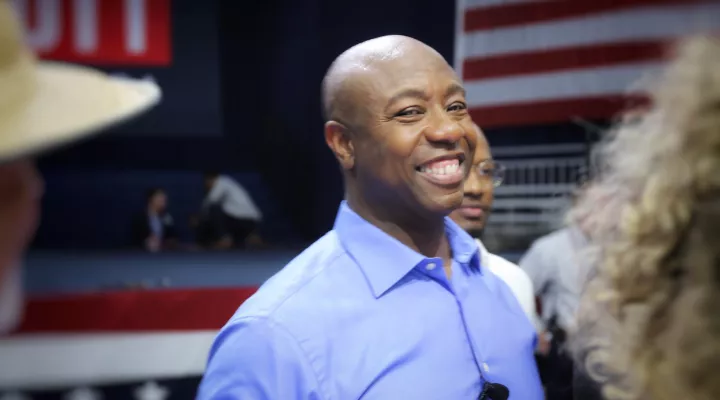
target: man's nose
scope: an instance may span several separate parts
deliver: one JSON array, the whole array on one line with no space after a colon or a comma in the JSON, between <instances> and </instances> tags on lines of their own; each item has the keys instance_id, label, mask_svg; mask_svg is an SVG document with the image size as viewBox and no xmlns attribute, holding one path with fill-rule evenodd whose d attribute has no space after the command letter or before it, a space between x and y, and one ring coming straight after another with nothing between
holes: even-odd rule
<instances>
[{"instance_id":1,"label":"man's nose","mask_svg":"<svg viewBox=\"0 0 720 400\"><path fill-rule=\"evenodd\" d=\"M464 187L464 192L466 196L481 198L483 197L487 190L486 183L479 175L474 169L476 168L474 166L466 180Z\"/></svg>"},{"instance_id":2,"label":"man's nose","mask_svg":"<svg viewBox=\"0 0 720 400\"><path fill-rule=\"evenodd\" d=\"M454 144L458 143L465 133L459 123L445 115L443 115L436 118L426 131L426 136L429 142Z\"/></svg>"}]
</instances>

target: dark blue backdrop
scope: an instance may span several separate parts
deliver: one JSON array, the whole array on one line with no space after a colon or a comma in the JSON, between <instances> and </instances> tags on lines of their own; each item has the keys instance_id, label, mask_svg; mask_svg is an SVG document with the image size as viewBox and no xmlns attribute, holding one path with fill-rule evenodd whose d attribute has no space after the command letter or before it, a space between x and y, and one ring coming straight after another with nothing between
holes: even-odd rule
<instances>
[{"instance_id":1,"label":"dark blue backdrop","mask_svg":"<svg viewBox=\"0 0 720 400\"><path fill-rule=\"evenodd\" d=\"M221 136L223 132L222 126L221 81L220 70L219 31L217 25L219 2L215 1L204 2L180 0L171 1L172 66L168 67L146 68L134 68L122 67L105 69L113 73L122 73L136 77L152 76L164 90L163 102L151 113L116 130L117 135L148 137L177 137Z\"/></svg>"}]
</instances>

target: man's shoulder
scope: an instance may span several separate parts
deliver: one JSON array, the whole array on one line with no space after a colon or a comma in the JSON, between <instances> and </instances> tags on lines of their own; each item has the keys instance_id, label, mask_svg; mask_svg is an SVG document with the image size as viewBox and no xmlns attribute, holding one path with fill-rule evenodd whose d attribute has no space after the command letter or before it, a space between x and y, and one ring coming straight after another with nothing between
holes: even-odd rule
<instances>
[{"instance_id":1,"label":"man's shoulder","mask_svg":"<svg viewBox=\"0 0 720 400\"><path fill-rule=\"evenodd\" d=\"M330 231L298 255L260 287L257 292L242 304L233 318L269 318L280 321L287 315L305 308L311 308L324 301L322 297L328 290L330 286L328 282L337 271L333 271L337 264L342 264L347 255L339 244L335 231Z\"/></svg>"},{"instance_id":2,"label":"man's shoulder","mask_svg":"<svg viewBox=\"0 0 720 400\"><path fill-rule=\"evenodd\" d=\"M507 278L511 278L515 281L522 281L527 283L531 282L529 275L520 267L516 264L496 254L488 253L489 265L490 270L497 275Z\"/></svg>"},{"instance_id":3,"label":"man's shoulder","mask_svg":"<svg viewBox=\"0 0 720 400\"><path fill-rule=\"evenodd\" d=\"M499 255L492 253L486 249L483 243L479 239L475 239L481 252L485 254L485 258L488 264L488 268L498 276L498 272L504 275L512 274L515 275L519 274L526 275L526 273L516 264Z\"/></svg>"},{"instance_id":4,"label":"man's shoulder","mask_svg":"<svg viewBox=\"0 0 720 400\"><path fill-rule=\"evenodd\" d=\"M217 182L220 185L227 188L243 188L241 184L234 178L232 176L226 175L222 175L218 177Z\"/></svg>"},{"instance_id":5,"label":"man's shoulder","mask_svg":"<svg viewBox=\"0 0 720 400\"><path fill-rule=\"evenodd\" d=\"M527 262L533 262L541 260L545 262L555 262L556 259L564 257L566 252L570 250L571 246L570 231L567 227L547 234L535 240L529 249L523 256L520 262L521 268L525 268Z\"/></svg>"},{"instance_id":6,"label":"man's shoulder","mask_svg":"<svg viewBox=\"0 0 720 400\"><path fill-rule=\"evenodd\" d=\"M535 240L532 247L544 247L553 246L559 242L567 240L569 233L569 228L564 228L551 232Z\"/></svg>"},{"instance_id":7,"label":"man's shoulder","mask_svg":"<svg viewBox=\"0 0 720 400\"><path fill-rule=\"evenodd\" d=\"M521 268L518 265L506 259L499 255L492 253L488 252L488 256L489 264L490 268L497 269L503 268L513 270Z\"/></svg>"}]
</instances>

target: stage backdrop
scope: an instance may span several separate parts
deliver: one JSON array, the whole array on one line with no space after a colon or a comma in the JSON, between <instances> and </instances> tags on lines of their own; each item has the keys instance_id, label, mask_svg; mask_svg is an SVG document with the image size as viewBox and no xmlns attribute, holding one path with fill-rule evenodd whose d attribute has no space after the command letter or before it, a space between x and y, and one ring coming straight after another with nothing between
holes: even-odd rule
<instances>
[{"instance_id":1,"label":"stage backdrop","mask_svg":"<svg viewBox=\"0 0 720 400\"><path fill-rule=\"evenodd\" d=\"M137 77L148 77L156 80L163 90L163 101L154 111L133 122L118 128L118 132L124 135L157 136L217 136L222 134L217 16L218 1L163 0L12 0L25 26L28 41L43 59L75 62L98 67L110 72Z\"/></svg>"}]
</instances>

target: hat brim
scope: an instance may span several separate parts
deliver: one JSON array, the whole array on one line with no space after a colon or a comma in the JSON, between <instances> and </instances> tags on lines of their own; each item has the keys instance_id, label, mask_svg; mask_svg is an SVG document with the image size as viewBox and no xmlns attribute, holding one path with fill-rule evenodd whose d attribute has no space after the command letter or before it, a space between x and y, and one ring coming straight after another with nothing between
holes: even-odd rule
<instances>
[{"instance_id":1,"label":"hat brim","mask_svg":"<svg viewBox=\"0 0 720 400\"><path fill-rule=\"evenodd\" d=\"M79 140L134 117L158 103L161 97L161 91L154 82L147 80L139 80L110 76L102 72L91 68L57 62L41 62L36 64L36 90L32 98L10 115L0 119L0 163L24 157L33 156L66 144Z\"/></svg>"}]
</instances>

